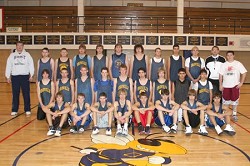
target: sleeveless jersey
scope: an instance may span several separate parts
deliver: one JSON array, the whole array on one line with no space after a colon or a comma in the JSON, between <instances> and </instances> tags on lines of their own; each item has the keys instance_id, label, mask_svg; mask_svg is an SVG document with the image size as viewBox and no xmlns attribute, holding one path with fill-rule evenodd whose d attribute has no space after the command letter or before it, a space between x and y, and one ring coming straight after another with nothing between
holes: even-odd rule
<instances>
[{"instance_id":1,"label":"sleeveless jersey","mask_svg":"<svg viewBox=\"0 0 250 166\"><path fill-rule=\"evenodd\" d=\"M70 80L69 78L68 81L66 83L62 83L61 78L59 81L58 88L59 86L59 90L57 91L61 91L63 93L64 101L64 102L68 102L71 103L72 99L71 89Z\"/></svg>"},{"instance_id":2,"label":"sleeveless jersey","mask_svg":"<svg viewBox=\"0 0 250 166\"><path fill-rule=\"evenodd\" d=\"M138 102L139 100L139 94L142 92L146 92L148 99L149 97L151 88L150 90L150 80L147 81L145 85L142 85L138 79L136 82L136 95Z\"/></svg>"},{"instance_id":3,"label":"sleeveless jersey","mask_svg":"<svg viewBox=\"0 0 250 166\"><path fill-rule=\"evenodd\" d=\"M164 107L163 108L171 110L172 109L170 103L169 102L169 98L167 102L165 106L162 100L159 101L161 102L160 106Z\"/></svg>"},{"instance_id":4,"label":"sleeveless jersey","mask_svg":"<svg viewBox=\"0 0 250 166\"><path fill-rule=\"evenodd\" d=\"M190 85L190 81L187 79L186 79L182 82L178 79L174 82L175 90L174 95L175 101L176 103L181 104L186 100L187 100L188 93Z\"/></svg>"},{"instance_id":5,"label":"sleeveless jersey","mask_svg":"<svg viewBox=\"0 0 250 166\"><path fill-rule=\"evenodd\" d=\"M64 101L62 105L60 108L57 102L55 102L55 106L51 109L52 112L61 111L65 108L65 103Z\"/></svg>"},{"instance_id":6,"label":"sleeveless jersey","mask_svg":"<svg viewBox=\"0 0 250 166\"><path fill-rule=\"evenodd\" d=\"M90 55L85 55L84 58L81 59L79 55L76 55L75 66L75 78L79 78L81 77L81 73L80 72L81 68L83 65L87 67L89 72L90 70L89 71L88 56ZM88 71L88 75L89 77L89 73Z\"/></svg>"},{"instance_id":7,"label":"sleeveless jersey","mask_svg":"<svg viewBox=\"0 0 250 166\"><path fill-rule=\"evenodd\" d=\"M57 79L56 77L57 80L62 78L60 73L63 68L66 68L68 72L68 78L71 78L70 61L69 57L68 60L65 62L63 62L59 59L61 58L58 58L58 62L57 73Z\"/></svg>"},{"instance_id":8,"label":"sleeveless jersey","mask_svg":"<svg viewBox=\"0 0 250 166\"><path fill-rule=\"evenodd\" d=\"M178 78L178 71L181 67L182 69L182 58L180 55L179 58L180 59L176 60L172 57L174 56L170 56L170 65L171 63L170 68L170 80L173 82L177 80Z\"/></svg>"},{"instance_id":9,"label":"sleeveless jersey","mask_svg":"<svg viewBox=\"0 0 250 166\"><path fill-rule=\"evenodd\" d=\"M135 55L134 56L133 68L132 75L132 80L134 81L138 79L138 70L139 68L143 68L147 71L146 61L145 59L145 55L142 56L144 57L140 60L137 59Z\"/></svg>"},{"instance_id":10,"label":"sleeveless jersey","mask_svg":"<svg viewBox=\"0 0 250 166\"><path fill-rule=\"evenodd\" d=\"M40 95L43 105L45 105L45 106L49 104L51 96L51 80L49 81L47 85L44 85L41 79L40 84ZM40 107L40 102L39 105Z\"/></svg>"},{"instance_id":11,"label":"sleeveless jersey","mask_svg":"<svg viewBox=\"0 0 250 166\"><path fill-rule=\"evenodd\" d=\"M141 108L148 108L148 99L145 106L144 107L140 100L139 99L140 106L138 107Z\"/></svg>"},{"instance_id":12,"label":"sleeveless jersey","mask_svg":"<svg viewBox=\"0 0 250 166\"><path fill-rule=\"evenodd\" d=\"M38 82L42 80L42 71L45 69L49 70L49 79L53 78L52 77L52 71L50 63L51 62L51 58L48 58L50 59L46 62L44 64L40 58L39 63L38 75L37 76Z\"/></svg>"},{"instance_id":13,"label":"sleeveless jersey","mask_svg":"<svg viewBox=\"0 0 250 166\"><path fill-rule=\"evenodd\" d=\"M121 65L124 64L125 64L126 56L126 54L122 53L120 54L122 55L118 55L115 53L113 54L112 55L112 64L111 68L112 72L112 77L114 78L118 78L120 74L119 71Z\"/></svg>"},{"instance_id":14,"label":"sleeveless jersey","mask_svg":"<svg viewBox=\"0 0 250 166\"><path fill-rule=\"evenodd\" d=\"M123 107L122 108L119 100L118 101L118 105L119 103L117 112L121 112L123 116L124 114L124 113L128 111L127 104L126 105L126 101L125 99L125 103Z\"/></svg>"},{"instance_id":15,"label":"sleeveless jersey","mask_svg":"<svg viewBox=\"0 0 250 166\"><path fill-rule=\"evenodd\" d=\"M188 100L187 99L188 106L187 107L191 109L196 109L197 107L197 101L194 101L193 105L190 104ZM188 112L191 113L191 111Z\"/></svg>"},{"instance_id":16,"label":"sleeveless jersey","mask_svg":"<svg viewBox=\"0 0 250 166\"><path fill-rule=\"evenodd\" d=\"M76 111L76 115L79 116L80 116L85 113L86 109L85 107L85 103L84 101L83 106L81 110L79 103L77 101L77 106L75 110Z\"/></svg>"},{"instance_id":17,"label":"sleeveless jersey","mask_svg":"<svg viewBox=\"0 0 250 166\"><path fill-rule=\"evenodd\" d=\"M217 113L223 114L221 113L223 113L222 104L221 102L220 105L219 109ZM215 107L213 102L212 107L212 111L215 112L216 112Z\"/></svg>"},{"instance_id":18,"label":"sleeveless jersey","mask_svg":"<svg viewBox=\"0 0 250 166\"><path fill-rule=\"evenodd\" d=\"M205 86L203 86L200 82L199 80L198 82L198 90L197 95L198 101L205 105L209 105L208 104L210 101L210 93L209 86L209 82L208 80Z\"/></svg>"},{"instance_id":19,"label":"sleeveless jersey","mask_svg":"<svg viewBox=\"0 0 250 166\"><path fill-rule=\"evenodd\" d=\"M201 60L199 56L198 59L196 61L194 60L190 57L189 69L190 73L194 79L197 79L199 77L201 68Z\"/></svg>"},{"instance_id":20,"label":"sleeveless jersey","mask_svg":"<svg viewBox=\"0 0 250 166\"><path fill-rule=\"evenodd\" d=\"M100 102L99 101L98 111L106 111L108 109L107 102L106 102L104 107L102 106Z\"/></svg>"},{"instance_id":21,"label":"sleeveless jersey","mask_svg":"<svg viewBox=\"0 0 250 166\"><path fill-rule=\"evenodd\" d=\"M94 72L93 70L94 75L94 79L95 81L97 80L101 80L102 76L101 78L101 69L104 67L106 67L106 56L103 55L101 59L100 60L96 57L98 56L94 56L94 69L93 67Z\"/></svg>"},{"instance_id":22,"label":"sleeveless jersey","mask_svg":"<svg viewBox=\"0 0 250 166\"><path fill-rule=\"evenodd\" d=\"M88 77L85 81L84 83L81 78L78 78L77 81L77 94L80 93L86 94L85 95L85 102L91 105L92 103L92 97L93 93L92 95L91 79Z\"/></svg>"},{"instance_id":23,"label":"sleeveless jersey","mask_svg":"<svg viewBox=\"0 0 250 166\"><path fill-rule=\"evenodd\" d=\"M152 81L156 81L158 78L158 74L157 73L159 68L164 66L163 62L163 58L160 59L162 60L158 63L154 61L154 58L151 58L152 62L151 67L151 76L150 80Z\"/></svg>"},{"instance_id":24,"label":"sleeveless jersey","mask_svg":"<svg viewBox=\"0 0 250 166\"><path fill-rule=\"evenodd\" d=\"M118 101L119 97L118 95L118 91L121 89L125 89L127 93L126 99L128 100L132 100L130 98L130 86L129 77L127 77L127 78L124 82L120 80L120 77L118 77L117 80L116 92L115 101Z\"/></svg>"},{"instance_id":25,"label":"sleeveless jersey","mask_svg":"<svg viewBox=\"0 0 250 166\"><path fill-rule=\"evenodd\" d=\"M170 90L169 89L169 81L167 80L166 79L164 83L159 83L157 79L155 82L154 97L154 102L161 99L161 95L159 94L161 94L161 90L166 89Z\"/></svg>"},{"instance_id":26,"label":"sleeveless jersey","mask_svg":"<svg viewBox=\"0 0 250 166\"><path fill-rule=\"evenodd\" d=\"M107 96L107 101L111 103L112 103L112 96L113 86L113 82L114 81L110 80L105 81L99 80L95 82L96 86L95 88L98 88L96 89L97 93L97 99L99 99L100 93L105 92Z\"/></svg>"}]
</instances>

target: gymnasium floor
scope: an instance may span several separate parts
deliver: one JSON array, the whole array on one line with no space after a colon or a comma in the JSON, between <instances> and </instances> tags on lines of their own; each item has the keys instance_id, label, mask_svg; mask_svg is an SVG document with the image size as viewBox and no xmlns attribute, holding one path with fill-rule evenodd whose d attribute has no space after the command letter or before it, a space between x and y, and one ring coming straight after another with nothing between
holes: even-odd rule
<instances>
[{"instance_id":1,"label":"gymnasium floor","mask_svg":"<svg viewBox=\"0 0 250 166\"><path fill-rule=\"evenodd\" d=\"M90 149L83 149L91 146L97 148L99 152L102 150L110 151L114 158L111 159L104 155L100 155L98 160L91 161L97 165L103 165L97 162L102 159L106 162L111 160L118 165L131 160L122 158L122 162L117 153L120 150L131 148L135 152L141 152L142 157L134 159L129 163L136 163L136 165L147 165L149 158L153 164L158 162L162 159L154 156L164 156L169 165L229 165L250 165L250 113L249 109L250 103L248 99L250 98L250 85L246 84L241 88L241 94L240 105L238 109L239 122L231 124L237 132L235 136L230 136L226 134L218 136L213 129L208 129L209 136L202 136L196 133L198 129L194 129L194 134L188 137L183 133L184 127L182 124L178 124L178 134L166 134L160 129L155 127L151 130L153 134L146 138L146 142L154 142L153 139L157 139L161 144L158 146L151 144L146 145L142 143L144 139L147 135L138 135L137 128L135 128L135 136L132 136L130 128L130 136L124 138L114 137L115 129L113 128L112 137L104 136L105 132L103 129L98 136L91 138L91 130L87 129L83 134L70 134L68 129L62 131L63 135L60 137L49 137L46 135L47 131L47 126L46 121L40 121L36 120L37 98L35 83L31 84L31 99L32 115L28 117L23 113L23 103L21 99L21 106L19 110L19 115L15 117L10 117L11 107L11 86L6 83L0 83L0 161L0 166L16 165L20 166L39 165L43 166L48 165L64 165L69 166L78 165L81 159L85 154L79 153ZM143 157L143 155L150 150L154 150L156 155L152 154ZM106 144L104 143L116 143L120 145ZM137 141L139 138L142 142ZM171 143L172 140L175 144Z\"/></svg>"}]
</instances>

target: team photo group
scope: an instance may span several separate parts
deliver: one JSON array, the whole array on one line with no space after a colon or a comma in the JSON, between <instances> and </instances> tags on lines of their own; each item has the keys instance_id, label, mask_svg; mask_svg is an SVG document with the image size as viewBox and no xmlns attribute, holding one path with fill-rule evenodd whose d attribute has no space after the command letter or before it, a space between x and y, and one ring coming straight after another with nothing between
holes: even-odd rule
<instances>
[{"instance_id":1,"label":"team photo group","mask_svg":"<svg viewBox=\"0 0 250 166\"><path fill-rule=\"evenodd\" d=\"M134 54L130 56L126 55L121 44L115 44L113 55L104 55L104 45L96 45L96 55L92 56L87 54L85 45L79 45L79 53L73 59L69 58L67 48L62 48L58 59L51 59L49 49L45 47L41 51L41 57L37 63L37 70L35 70L32 56L24 48L24 44L20 41L16 43L16 48L10 55L7 61L5 75L12 88L12 107L11 116L18 116L20 90L22 90L24 102L24 111L27 116L31 115L30 100L30 84L36 71L37 98L39 102L37 112L37 119L48 123L49 129L47 135L61 136L61 132L83 133L87 129L92 129L92 134L98 134L103 127L106 131L106 135L112 135L112 128L116 128L115 134L127 136L130 126L136 126L138 134L150 134L154 129L152 125L157 126L167 133L176 133L178 129L178 123L182 123L185 127L185 134L190 136L197 127L199 134L208 135L207 128L214 128L218 135L224 132L232 136L236 133L231 124L231 120L237 121L237 107L239 103L240 89L245 80L247 71L243 64L235 59L235 51L227 51L224 56L220 55L219 46L212 46L211 53L205 60L199 56L199 48L195 46L191 49L191 56L185 59L180 53L180 45L173 45L172 54L167 58L163 58L161 48L156 48L154 56L145 55L143 46L139 44L134 46Z\"/></svg>"}]
</instances>

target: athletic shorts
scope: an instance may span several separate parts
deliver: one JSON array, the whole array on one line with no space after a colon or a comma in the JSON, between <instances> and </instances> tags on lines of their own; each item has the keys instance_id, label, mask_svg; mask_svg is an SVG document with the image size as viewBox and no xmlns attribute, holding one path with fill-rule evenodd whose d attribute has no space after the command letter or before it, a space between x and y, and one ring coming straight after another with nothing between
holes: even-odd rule
<instances>
[{"instance_id":1,"label":"athletic shorts","mask_svg":"<svg viewBox=\"0 0 250 166\"><path fill-rule=\"evenodd\" d=\"M173 117L168 115L169 114L163 114L165 124L168 126L171 126L173 123ZM159 117L157 117L155 118L155 122L158 126L162 126L161 122L160 121Z\"/></svg>"},{"instance_id":2,"label":"athletic shorts","mask_svg":"<svg viewBox=\"0 0 250 166\"><path fill-rule=\"evenodd\" d=\"M238 100L239 98L239 88L236 88L236 86L232 88L224 88L222 94L223 99L226 101L233 101L233 102Z\"/></svg>"},{"instance_id":3,"label":"athletic shorts","mask_svg":"<svg viewBox=\"0 0 250 166\"><path fill-rule=\"evenodd\" d=\"M153 112L153 110L149 110L145 111L145 114L143 114L139 113L140 119L143 126L146 127L148 114L150 111L152 113L152 117L151 122L150 124L154 123ZM136 127L138 124L135 118L134 117L133 121Z\"/></svg>"},{"instance_id":4,"label":"athletic shorts","mask_svg":"<svg viewBox=\"0 0 250 166\"><path fill-rule=\"evenodd\" d=\"M55 128L59 127L59 125L61 120L61 116L60 116L56 117L56 118L52 120L52 123ZM62 128L66 128L70 126L70 124L68 122L68 117L63 124Z\"/></svg>"},{"instance_id":5,"label":"athletic shorts","mask_svg":"<svg viewBox=\"0 0 250 166\"><path fill-rule=\"evenodd\" d=\"M200 123L200 112L199 110L197 115L196 115L191 112L188 111L188 115L189 121L190 126L193 128L197 127ZM186 126L185 120L183 120L183 124Z\"/></svg>"},{"instance_id":6,"label":"athletic shorts","mask_svg":"<svg viewBox=\"0 0 250 166\"><path fill-rule=\"evenodd\" d=\"M225 121L220 119L217 117L215 117L215 120L218 126L219 125L221 128L225 123ZM207 126L208 126L212 128L214 127L214 126L210 120L210 119L209 117L206 121Z\"/></svg>"}]
</instances>

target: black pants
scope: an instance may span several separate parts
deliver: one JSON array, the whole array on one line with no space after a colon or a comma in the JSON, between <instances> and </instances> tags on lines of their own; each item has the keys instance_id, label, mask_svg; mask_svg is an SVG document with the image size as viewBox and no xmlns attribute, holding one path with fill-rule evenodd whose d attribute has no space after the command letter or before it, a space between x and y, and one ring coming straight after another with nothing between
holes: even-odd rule
<instances>
[{"instance_id":1,"label":"black pants","mask_svg":"<svg viewBox=\"0 0 250 166\"><path fill-rule=\"evenodd\" d=\"M216 93L216 92L221 94L221 91L219 89L219 80L207 79L212 83L213 87L213 94Z\"/></svg>"},{"instance_id":2,"label":"black pants","mask_svg":"<svg viewBox=\"0 0 250 166\"><path fill-rule=\"evenodd\" d=\"M11 78L12 86L12 112L18 112L19 106L19 101L20 89L22 89L22 91L24 102L24 111L26 112L31 110L30 107L30 88L29 75L20 75L16 76L12 76Z\"/></svg>"},{"instance_id":3,"label":"black pants","mask_svg":"<svg viewBox=\"0 0 250 166\"><path fill-rule=\"evenodd\" d=\"M46 118L46 114L39 105L38 107L37 112L37 120L44 120Z\"/></svg>"}]
</instances>

